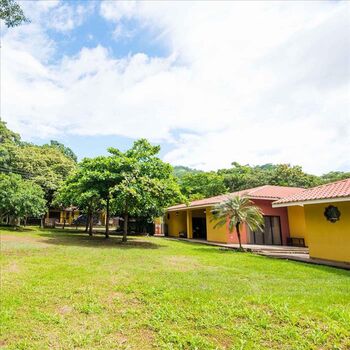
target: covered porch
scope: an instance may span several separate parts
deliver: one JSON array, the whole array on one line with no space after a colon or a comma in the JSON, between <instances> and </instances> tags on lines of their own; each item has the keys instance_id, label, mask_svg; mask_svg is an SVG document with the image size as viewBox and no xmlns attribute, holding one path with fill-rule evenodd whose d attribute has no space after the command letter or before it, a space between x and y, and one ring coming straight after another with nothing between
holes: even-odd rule
<instances>
[{"instance_id":1,"label":"covered porch","mask_svg":"<svg viewBox=\"0 0 350 350\"><path fill-rule=\"evenodd\" d=\"M166 229L165 232L167 236L191 239L201 241L206 241L222 243L226 243L230 241L230 235L226 226L226 225L219 227L215 227L216 222L214 220L211 212L212 206L204 206L200 207L182 209L180 210L168 211L165 218Z\"/></svg>"}]
</instances>

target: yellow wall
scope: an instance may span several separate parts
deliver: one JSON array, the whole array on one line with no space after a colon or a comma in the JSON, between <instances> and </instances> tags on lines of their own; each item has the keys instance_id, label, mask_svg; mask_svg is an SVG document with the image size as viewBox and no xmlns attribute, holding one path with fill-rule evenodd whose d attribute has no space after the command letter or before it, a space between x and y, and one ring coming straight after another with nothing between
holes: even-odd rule
<instances>
[{"instance_id":1,"label":"yellow wall","mask_svg":"<svg viewBox=\"0 0 350 350\"><path fill-rule=\"evenodd\" d=\"M215 222L211 221L212 216L211 211L210 213L211 208L204 209L189 210L178 211L176 216L176 212L168 212L165 217L165 222L168 226L168 232L169 236L179 237L179 232L186 232L188 238L193 238L192 217L206 217L207 233L207 240L209 241L227 243L227 239L226 226L214 228ZM204 210L206 211L204 214Z\"/></svg>"},{"instance_id":2,"label":"yellow wall","mask_svg":"<svg viewBox=\"0 0 350 350\"><path fill-rule=\"evenodd\" d=\"M291 206L293 207L288 207L288 218L290 233L290 237L300 238L304 238L305 242L305 245L308 246L308 239L306 231L305 215L304 211L304 207L300 206Z\"/></svg>"},{"instance_id":3,"label":"yellow wall","mask_svg":"<svg viewBox=\"0 0 350 350\"><path fill-rule=\"evenodd\" d=\"M305 205L305 215L306 227L309 244L310 257L345 262L350 263L350 202L339 202L335 203L309 205ZM327 220L324 215L324 210L329 205L337 206L341 213L340 220L335 223L332 223Z\"/></svg>"},{"instance_id":4,"label":"yellow wall","mask_svg":"<svg viewBox=\"0 0 350 350\"><path fill-rule=\"evenodd\" d=\"M168 232L169 236L173 236L178 237L180 232L187 232L187 215L186 211L179 211L177 212L168 212L166 216L166 222L168 225Z\"/></svg>"},{"instance_id":5,"label":"yellow wall","mask_svg":"<svg viewBox=\"0 0 350 350\"><path fill-rule=\"evenodd\" d=\"M216 223L216 221L212 221L212 217L211 208L207 208L206 210L206 214L207 234L207 240L210 241L216 242L227 243L227 238L226 225L215 228L214 227Z\"/></svg>"}]
</instances>

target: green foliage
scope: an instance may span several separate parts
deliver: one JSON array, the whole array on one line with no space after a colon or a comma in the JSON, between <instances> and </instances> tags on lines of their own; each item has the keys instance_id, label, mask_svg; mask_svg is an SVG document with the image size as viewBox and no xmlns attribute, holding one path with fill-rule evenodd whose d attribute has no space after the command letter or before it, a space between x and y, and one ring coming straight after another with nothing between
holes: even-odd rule
<instances>
[{"instance_id":1,"label":"green foliage","mask_svg":"<svg viewBox=\"0 0 350 350\"><path fill-rule=\"evenodd\" d=\"M128 228L128 219L129 215L140 217L150 220L157 216L161 215L166 207L178 202L182 199L179 187L173 174L173 170L171 166L160 159L156 156L160 150L160 146L153 146L145 139L136 140L130 149L123 153L115 149L108 149L112 154L112 158L116 158L120 165L120 181L116 184L112 190L114 200L113 205L114 211L124 215L124 234L123 239L125 242Z\"/></svg>"},{"instance_id":2,"label":"green foliage","mask_svg":"<svg viewBox=\"0 0 350 350\"><path fill-rule=\"evenodd\" d=\"M0 19L5 21L6 26L8 27L12 27L17 26L23 23L30 22L25 16L23 11L19 5L13 0L0 0Z\"/></svg>"},{"instance_id":3,"label":"green foliage","mask_svg":"<svg viewBox=\"0 0 350 350\"><path fill-rule=\"evenodd\" d=\"M47 145L39 146L29 143L21 142L19 135L15 134L7 128L5 123L0 122L0 171L16 173L23 177L32 179L37 184L41 186L45 193L45 197L50 205L54 193L68 176L75 169L76 165L74 160L63 153L62 150L55 146Z\"/></svg>"},{"instance_id":4,"label":"green foliage","mask_svg":"<svg viewBox=\"0 0 350 350\"><path fill-rule=\"evenodd\" d=\"M213 219L218 221L217 222L214 227L222 226L226 225L228 220L229 229L232 233L235 228L239 240L239 244L241 249L240 229L242 224L247 224L250 230L254 231L257 230L261 230L263 227L263 214L260 208L254 205L254 204L249 198L242 196L234 196L232 197L228 197L228 199L214 206L213 210L212 208Z\"/></svg>"},{"instance_id":5,"label":"green foliage","mask_svg":"<svg viewBox=\"0 0 350 350\"><path fill-rule=\"evenodd\" d=\"M190 200L199 199L229 192L233 192L265 185L289 186L307 188L334 181L350 177L350 172L331 172L321 176L317 176L305 173L300 166L292 166L289 164L266 164L257 166L243 165L233 161L231 168L221 169L217 171L205 172L179 166L176 172L178 178L181 185L181 192Z\"/></svg>"},{"instance_id":6,"label":"green foliage","mask_svg":"<svg viewBox=\"0 0 350 350\"><path fill-rule=\"evenodd\" d=\"M304 173L300 166L292 166L288 164L280 164L276 165L270 164L259 166L240 165L238 162L232 163L232 168L219 170L218 173L224 176L224 182L229 188L231 192L237 191L245 189L269 184L272 185L298 187L303 187L305 188L315 186L321 183L321 180L316 176Z\"/></svg>"},{"instance_id":7,"label":"green foliage","mask_svg":"<svg viewBox=\"0 0 350 350\"><path fill-rule=\"evenodd\" d=\"M203 171L191 168L184 166L175 166L173 167L174 171L174 175L179 178L180 178L185 175L189 173L198 173L203 172Z\"/></svg>"},{"instance_id":8,"label":"green foliage","mask_svg":"<svg viewBox=\"0 0 350 350\"><path fill-rule=\"evenodd\" d=\"M124 152L114 148L109 148L110 155L97 157L92 159L85 159L79 164L78 169L60 190L56 200L80 206L86 206L92 198L96 201L103 201L108 219L111 210L114 214L124 215L125 221L124 231L126 235L128 216L130 215L148 220L152 220L156 216L161 215L167 206L177 203L183 199L176 179L173 174L172 167L157 157L161 147L151 145L147 140L141 139L135 142L130 149ZM106 229L106 237L108 237L108 223Z\"/></svg>"},{"instance_id":9,"label":"green foliage","mask_svg":"<svg viewBox=\"0 0 350 350\"><path fill-rule=\"evenodd\" d=\"M0 218L1 223L5 217L9 217L10 221L16 219L24 219L27 217L39 217L45 213L46 202L44 198L44 193L41 188L32 181L22 179L18 174L6 174L0 173Z\"/></svg>"},{"instance_id":10,"label":"green foliage","mask_svg":"<svg viewBox=\"0 0 350 350\"><path fill-rule=\"evenodd\" d=\"M190 200L200 199L214 196L222 194L227 192L228 188L225 184L224 180L225 180L224 176L220 175L215 172L188 172L179 179L182 193L184 195Z\"/></svg>"},{"instance_id":11,"label":"green foliage","mask_svg":"<svg viewBox=\"0 0 350 350\"><path fill-rule=\"evenodd\" d=\"M20 135L14 132L7 128L6 123L0 120L0 144L2 144L8 142L18 144L20 143Z\"/></svg>"},{"instance_id":12,"label":"green foliage","mask_svg":"<svg viewBox=\"0 0 350 350\"><path fill-rule=\"evenodd\" d=\"M321 179L323 183L327 183L341 180L350 178L350 172L344 172L336 171L332 171L321 176Z\"/></svg>"},{"instance_id":13,"label":"green foliage","mask_svg":"<svg viewBox=\"0 0 350 350\"><path fill-rule=\"evenodd\" d=\"M69 158L70 158L75 162L77 162L77 158L76 154L72 151L72 149L57 141L53 140L51 140L49 146L56 148L62 152L63 154Z\"/></svg>"}]
</instances>

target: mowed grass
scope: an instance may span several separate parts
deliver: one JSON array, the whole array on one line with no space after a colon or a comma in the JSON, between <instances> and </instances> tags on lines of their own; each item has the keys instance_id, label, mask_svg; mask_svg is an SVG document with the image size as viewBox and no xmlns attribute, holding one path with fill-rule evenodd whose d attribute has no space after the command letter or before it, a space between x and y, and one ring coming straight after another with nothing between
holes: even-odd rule
<instances>
[{"instance_id":1,"label":"mowed grass","mask_svg":"<svg viewBox=\"0 0 350 350\"><path fill-rule=\"evenodd\" d=\"M342 270L268 258L250 254L223 250L213 247L158 238L131 238L127 244L121 244L119 236L106 240L101 236L89 237L82 233L64 231L28 229L22 232L1 229L1 349L350 349L350 272Z\"/></svg>"}]
</instances>

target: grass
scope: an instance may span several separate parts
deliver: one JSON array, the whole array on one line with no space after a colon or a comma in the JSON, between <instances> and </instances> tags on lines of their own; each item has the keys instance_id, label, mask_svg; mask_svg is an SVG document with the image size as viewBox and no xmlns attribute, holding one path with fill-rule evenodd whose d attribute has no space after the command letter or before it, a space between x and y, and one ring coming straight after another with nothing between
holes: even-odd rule
<instances>
[{"instance_id":1,"label":"grass","mask_svg":"<svg viewBox=\"0 0 350 350\"><path fill-rule=\"evenodd\" d=\"M56 230L39 230L31 228L20 232L1 229L1 327L0 348L6 349L350 349L350 273L343 270L275 259L244 253L218 250L218 248L157 238L132 238L124 246L116 236L106 241L102 236L89 237L82 233Z\"/></svg>"}]
</instances>

